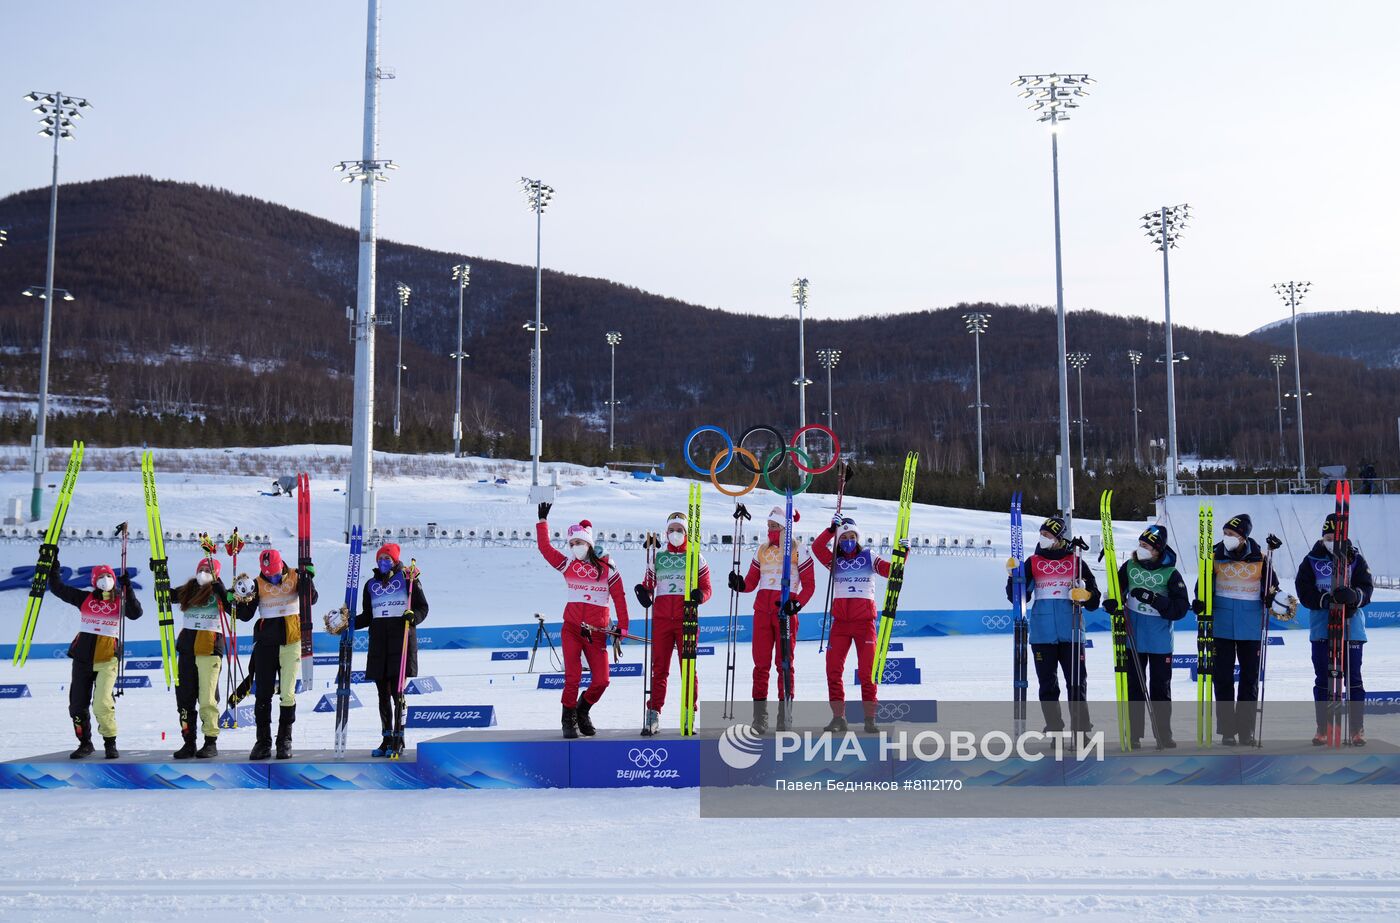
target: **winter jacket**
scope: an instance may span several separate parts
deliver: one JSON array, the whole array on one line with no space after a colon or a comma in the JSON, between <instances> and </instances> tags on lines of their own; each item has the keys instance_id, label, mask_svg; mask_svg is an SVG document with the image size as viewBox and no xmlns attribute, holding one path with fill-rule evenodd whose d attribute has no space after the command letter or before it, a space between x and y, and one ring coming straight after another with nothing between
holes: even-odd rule
<instances>
[{"instance_id":1,"label":"winter jacket","mask_svg":"<svg viewBox=\"0 0 1400 923\"><path fill-rule=\"evenodd\" d=\"M1327 629L1333 583L1334 557L1319 540L1300 564L1295 584L1300 604L1309 610L1310 641L1328 640ZM1348 554L1349 577L1348 584L1360 594L1359 605L1350 611L1347 628L1348 640L1364 643L1367 639L1363 609L1370 603L1374 588L1373 580L1366 560L1353 545Z\"/></svg>"},{"instance_id":2,"label":"winter jacket","mask_svg":"<svg viewBox=\"0 0 1400 923\"><path fill-rule=\"evenodd\" d=\"M817 536L813 548L815 556L833 575L834 586L832 608L832 620L839 622L872 620L877 614L875 576L889 578L891 561L880 557L871 549L860 547L851 557L834 553L831 547L835 531L829 527Z\"/></svg>"},{"instance_id":3,"label":"winter jacket","mask_svg":"<svg viewBox=\"0 0 1400 923\"><path fill-rule=\"evenodd\" d=\"M536 527L537 546L543 558L563 576L568 588L568 599L563 614L564 623L575 628L584 623L596 628L607 628L609 619L609 598L615 608L619 631L625 635L629 624L625 591L617 568L607 559L603 559L601 567L566 556L550 545L547 521L540 520Z\"/></svg>"},{"instance_id":4,"label":"winter jacket","mask_svg":"<svg viewBox=\"0 0 1400 923\"><path fill-rule=\"evenodd\" d=\"M368 629L368 649L365 672L367 680L389 680L397 682L407 626L407 655L405 677L418 676L416 626L427 618L428 606L420 578L414 580L410 591L401 563L387 573L376 572L363 586L361 611L355 618L355 629ZM412 618L404 616L409 610Z\"/></svg>"},{"instance_id":5,"label":"winter jacket","mask_svg":"<svg viewBox=\"0 0 1400 923\"><path fill-rule=\"evenodd\" d=\"M685 569L685 542L678 549L667 545L655 554L653 563L648 569L642 581L644 586L653 592L652 616L657 619L679 622L683 616ZM702 554L699 561L698 588L701 592L700 604L707 602L712 596L711 574L707 563Z\"/></svg>"},{"instance_id":6,"label":"winter jacket","mask_svg":"<svg viewBox=\"0 0 1400 923\"><path fill-rule=\"evenodd\" d=\"M180 607L182 627L176 641L176 652L184 656L225 655L226 649L220 611L224 608L227 597L227 590L218 578L206 587L200 587L196 581L192 580L173 591L174 602ZM202 592L208 589L207 598Z\"/></svg>"},{"instance_id":7,"label":"winter jacket","mask_svg":"<svg viewBox=\"0 0 1400 923\"><path fill-rule=\"evenodd\" d=\"M124 600L119 601L115 591L81 590L64 584L59 575L60 569L56 558L49 573L49 590L62 601L78 608L82 628L70 644L66 655L71 659L95 664L122 657L122 652L119 640L118 609L126 619L134 620L142 616L142 608L128 577L124 575L118 578L118 587L124 591Z\"/></svg>"},{"instance_id":8,"label":"winter jacket","mask_svg":"<svg viewBox=\"0 0 1400 923\"><path fill-rule=\"evenodd\" d=\"M1119 567L1119 585L1122 590L1128 633L1138 654L1169 654L1173 652L1173 623L1183 618L1190 610L1190 599L1183 577L1178 569L1176 552L1168 545L1154 562L1146 563L1138 560L1134 554ZM1134 590L1144 590L1151 593L1150 601L1145 602L1134 596Z\"/></svg>"},{"instance_id":9,"label":"winter jacket","mask_svg":"<svg viewBox=\"0 0 1400 923\"><path fill-rule=\"evenodd\" d=\"M247 603L235 603L237 618L241 621L250 621L257 617L253 630L254 641L278 645L301 642L300 609L298 591L300 572L284 565L281 583L273 585L260 575L256 578L253 598ZM313 605L319 600L313 578L308 575L306 579L310 585L310 600Z\"/></svg>"},{"instance_id":10,"label":"winter jacket","mask_svg":"<svg viewBox=\"0 0 1400 923\"><path fill-rule=\"evenodd\" d=\"M1036 550L1023 564L1026 601L1035 598L1028 615L1031 644L1065 643L1074 640L1073 605L1069 595L1077 576L1090 595L1081 607L1088 611L1097 611L1101 602L1101 594L1092 571L1081 555L1078 562L1077 574L1073 561L1075 551L1067 545L1059 548ZM1006 586L1006 599L1013 602L1014 575L1009 575Z\"/></svg>"},{"instance_id":11,"label":"winter jacket","mask_svg":"<svg viewBox=\"0 0 1400 923\"><path fill-rule=\"evenodd\" d=\"M1234 553L1226 551L1222 542L1216 543L1213 549L1213 561L1211 617L1213 637L1232 640L1261 640L1265 610L1280 587L1275 573L1270 570L1267 585L1265 581L1265 556L1254 539L1246 539ZM1194 595L1200 599L1200 583L1198 578Z\"/></svg>"}]
</instances>

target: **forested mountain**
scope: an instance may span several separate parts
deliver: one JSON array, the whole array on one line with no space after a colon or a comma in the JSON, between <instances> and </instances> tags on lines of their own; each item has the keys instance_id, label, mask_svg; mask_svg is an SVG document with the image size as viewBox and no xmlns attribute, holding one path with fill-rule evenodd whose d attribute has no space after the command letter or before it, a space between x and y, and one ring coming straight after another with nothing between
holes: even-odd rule
<instances>
[{"instance_id":1,"label":"forested mountain","mask_svg":"<svg viewBox=\"0 0 1400 923\"><path fill-rule=\"evenodd\" d=\"M237 444L348 440L353 359L344 310L355 301L356 231L285 207L211 188L131 176L62 187L57 283L78 297L59 304L54 331L53 391L105 399L107 412L58 420L54 439L79 431L94 443ZM608 329L623 332L617 368L619 458L678 461L680 441L698 423L716 423L736 432L759 422L790 430L796 420L797 321L709 310L613 282L544 271L546 456L596 463L607 458ZM982 348L989 487L1019 473L1026 479L1051 477L1058 444L1054 313L1042 307L978 304L844 320L811 319L807 327L810 420L825 410L825 380L815 350L834 346L844 351L833 376L838 429L850 449L885 463L917 448L934 483L959 484L932 496L965 503L976 461L972 341L960 316L975 308L992 318ZM1191 357L1178 365L1181 451L1256 467L1291 463L1292 431L1282 457L1269 341L1179 328L1174 346ZM471 451L526 456L529 335L521 327L533 314L533 267L465 257L473 268L466 303L465 441ZM379 249L378 312L396 320L395 281L405 281L414 291L406 316L404 432L399 442L381 431L378 447L410 451L449 448L458 295L449 268L464 257L385 241ZM1145 320L1070 310L1069 348L1093 353L1083 378L1089 466L1101 470L1131 464L1133 448L1130 348L1145 353L1138 380L1143 454L1165 431L1162 327ZM1309 460L1315 464L1372 462L1393 475L1400 371L1305 353ZM37 379L40 303L19 293L43 278L48 193L37 189L0 199L0 226L11 230L0 257L0 391L33 394ZM392 419L397 327L380 327L377 396L382 427ZM33 432L22 403L10 402L0 438L21 443Z\"/></svg>"},{"instance_id":2,"label":"forested mountain","mask_svg":"<svg viewBox=\"0 0 1400 923\"><path fill-rule=\"evenodd\" d=\"M1299 315L1298 332L1300 345L1319 352L1356 359L1373 368L1400 368L1400 314L1375 311L1321 311ZM1293 338L1291 322L1286 318L1252 331L1250 337L1270 344L1291 356Z\"/></svg>"}]
</instances>

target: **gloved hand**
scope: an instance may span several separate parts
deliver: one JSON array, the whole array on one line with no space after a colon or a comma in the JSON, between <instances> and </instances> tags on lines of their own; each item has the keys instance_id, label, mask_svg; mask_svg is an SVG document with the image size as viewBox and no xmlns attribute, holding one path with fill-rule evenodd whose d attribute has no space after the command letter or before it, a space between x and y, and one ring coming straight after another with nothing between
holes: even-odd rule
<instances>
[{"instance_id":1,"label":"gloved hand","mask_svg":"<svg viewBox=\"0 0 1400 923\"><path fill-rule=\"evenodd\" d=\"M1331 591L1332 601L1340 605L1350 608L1357 606L1361 599L1360 593L1355 589L1351 587L1339 587Z\"/></svg>"},{"instance_id":2,"label":"gloved hand","mask_svg":"<svg viewBox=\"0 0 1400 923\"><path fill-rule=\"evenodd\" d=\"M1271 551L1276 550L1282 546L1281 540L1275 534L1269 534L1266 539L1266 545Z\"/></svg>"},{"instance_id":3,"label":"gloved hand","mask_svg":"<svg viewBox=\"0 0 1400 923\"><path fill-rule=\"evenodd\" d=\"M1102 608L1111 615L1117 615L1120 611L1121 607L1117 599L1110 597L1106 597L1102 603Z\"/></svg>"},{"instance_id":4,"label":"gloved hand","mask_svg":"<svg viewBox=\"0 0 1400 923\"><path fill-rule=\"evenodd\" d=\"M411 609L406 609L403 616L411 626L417 624L415 612Z\"/></svg>"},{"instance_id":5,"label":"gloved hand","mask_svg":"<svg viewBox=\"0 0 1400 923\"><path fill-rule=\"evenodd\" d=\"M832 517L831 526L833 533L839 533L845 518L838 514Z\"/></svg>"},{"instance_id":6,"label":"gloved hand","mask_svg":"<svg viewBox=\"0 0 1400 923\"><path fill-rule=\"evenodd\" d=\"M803 606L797 598L790 598L782 609L786 614L790 616L798 614Z\"/></svg>"},{"instance_id":7,"label":"gloved hand","mask_svg":"<svg viewBox=\"0 0 1400 923\"><path fill-rule=\"evenodd\" d=\"M907 555L908 552L911 546L910 540L906 538L898 540L897 547L903 551Z\"/></svg>"},{"instance_id":8,"label":"gloved hand","mask_svg":"<svg viewBox=\"0 0 1400 923\"><path fill-rule=\"evenodd\" d=\"M689 598L690 603L698 606L703 601L703 593L699 587L695 587L690 591Z\"/></svg>"},{"instance_id":9,"label":"gloved hand","mask_svg":"<svg viewBox=\"0 0 1400 923\"><path fill-rule=\"evenodd\" d=\"M734 571L728 575L728 585L731 590L737 592L744 592L745 588L745 582L738 572Z\"/></svg>"},{"instance_id":10,"label":"gloved hand","mask_svg":"<svg viewBox=\"0 0 1400 923\"><path fill-rule=\"evenodd\" d=\"M412 559L407 568L404 569L405 578L410 582L418 582L421 577L421 571Z\"/></svg>"},{"instance_id":11,"label":"gloved hand","mask_svg":"<svg viewBox=\"0 0 1400 923\"><path fill-rule=\"evenodd\" d=\"M314 564L309 563L304 566L305 575L313 579L314 579L315 575L315 568Z\"/></svg>"},{"instance_id":12,"label":"gloved hand","mask_svg":"<svg viewBox=\"0 0 1400 923\"><path fill-rule=\"evenodd\" d=\"M40 557L48 556L55 564L58 560L59 546L53 543L42 543L40 547Z\"/></svg>"},{"instance_id":13,"label":"gloved hand","mask_svg":"<svg viewBox=\"0 0 1400 923\"><path fill-rule=\"evenodd\" d=\"M1014 575L1020 567L1020 562L1013 556L1007 558L1006 565L1006 569L1009 576L1014 576Z\"/></svg>"},{"instance_id":14,"label":"gloved hand","mask_svg":"<svg viewBox=\"0 0 1400 923\"><path fill-rule=\"evenodd\" d=\"M1070 598L1074 603L1082 605L1088 602L1092 594L1086 589L1082 587L1073 587L1070 592Z\"/></svg>"},{"instance_id":15,"label":"gloved hand","mask_svg":"<svg viewBox=\"0 0 1400 923\"><path fill-rule=\"evenodd\" d=\"M118 585L119 585L125 589L130 589L131 585L131 578L129 573L124 572L118 575L117 580Z\"/></svg>"},{"instance_id":16,"label":"gloved hand","mask_svg":"<svg viewBox=\"0 0 1400 923\"><path fill-rule=\"evenodd\" d=\"M552 507L552 504L548 502L541 502L538 506L538 517L539 521L546 521L549 513Z\"/></svg>"},{"instance_id":17,"label":"gloved hand","mask_svg":"<svg viewBox=\"0 0 1400 923\"><path fill-rule=\"evenodd\" d=\"M634 593L640 605L644 608L650 608L653 604L653 593L644 585L640 583L634 586Z\"/></svg>"},{"instance_id":18,"label":"gloved hand","mask_svg":"<svg viewBox=\"0 0 1400 923\"><path fill-rule=\"evenodd\" d=\"M1204 615L1206 610L1205 601L1198 598L1192 602L1191 607L1192 612L1199 616Z\"/></svg>"},{"instance_id":19,"label":"gloved hand","mask_svg":"<svg viewBox=\"0 0 1400 923\"><path fill-rule=\"evenodd\" d=\"M1133 598L1142 604L1156 609L1160 612L1163 608L1158 601L1158 595L1143 587L1139 587L1132 590L1130 594Z\"/></svg>"}]
</instances>

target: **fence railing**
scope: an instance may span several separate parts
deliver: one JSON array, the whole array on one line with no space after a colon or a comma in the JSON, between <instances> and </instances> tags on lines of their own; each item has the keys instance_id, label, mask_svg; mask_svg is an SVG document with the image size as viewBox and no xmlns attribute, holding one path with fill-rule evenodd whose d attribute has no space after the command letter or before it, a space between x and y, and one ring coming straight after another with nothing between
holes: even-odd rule
<instances>
[{"instance_id":1,"label":"fence railing","mask_svg":"<svg viewBox=\"0 0 1400 923\"><path fill-rule=\"evenodd\" d=\"M1326 494L1333 490L1336 479L1329 477L1303 479L1293 478L1222 478L1178 479L1177 485L1180 494L1197 496L1252 495ZM1373 494L1377 495L1400 494L1400 478L1376 478L1362 479L1352 478L1351 483L1353 493L1363 495ZM1155 484L1158 495L1163 497L1166 492L1166 480L1157 480Z\"/></svg>"}]
</instances>

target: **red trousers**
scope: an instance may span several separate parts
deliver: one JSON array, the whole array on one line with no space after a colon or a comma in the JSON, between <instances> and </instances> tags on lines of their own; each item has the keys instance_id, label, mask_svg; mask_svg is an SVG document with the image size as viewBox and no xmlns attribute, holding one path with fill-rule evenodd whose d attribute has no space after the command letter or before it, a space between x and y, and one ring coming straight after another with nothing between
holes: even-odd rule
<instances>
[{"instance_id":1,"label":"red trousers","mask_svg":"<svg viewBox=\"0 0 1400 923\"><path fill-rule=\"evenodd\" d=\"M651 696L647 704L648 709L661 711L666 701L670 665L673 652L679 661L682 632L682 621L678 620L655 618L652 623L651 668ZM698 669L694 678L694 701L698 708Z\"/></svg>"},{"instance_id":2,"label":"red trousers","mask_svg":"<svg viewBox=\"0 0 1400 923\"><path fill-rule=\"evenodd\" d=\"M843 715L845 697L843 673L848 652L851 646L855 645L864 711L867 718L874 718L877 708L877 686L872 677L873 662L876 654L876 626L873 620L861 618L848 620L833 620L826 655L826 665L829 699L834 714Z\"/></svg>"},{"instance_id":3,"label":"red trousers","mask_svg":"<svg viewBox=\"0 0 1400 923\"><path fill-rule=\"evenodd\" d=\"M770 671L777 669L781 677L782 654L778 612L776 607L759 606L769 612L765 615L755 611L753 629L752 650L754 663L752 699L765 701L768 697ZM790 617L790 635L792 647L789 663L795 663L795 647L798 634L799 618L795 615ZM779 698L793 699L793 687L795 683L795 668L789 671L786 697L780 693Z\"/></svg>"},{"instance_id":4,"label":"red trousers","mask_svg":"<svg viewBox=\"0 0 1400 923\"><path fill-rule=\"evenodd\" d=\"M577 704L585 657L591 674L590 684L582 696L591 704L596 704L609 685L608 636L601 630L594 630L590 641L583 640L579 625L565 622L562 631L562 639L565 680L561 700L564 707L574 708Z\"/></svg>"}]
</instances>

